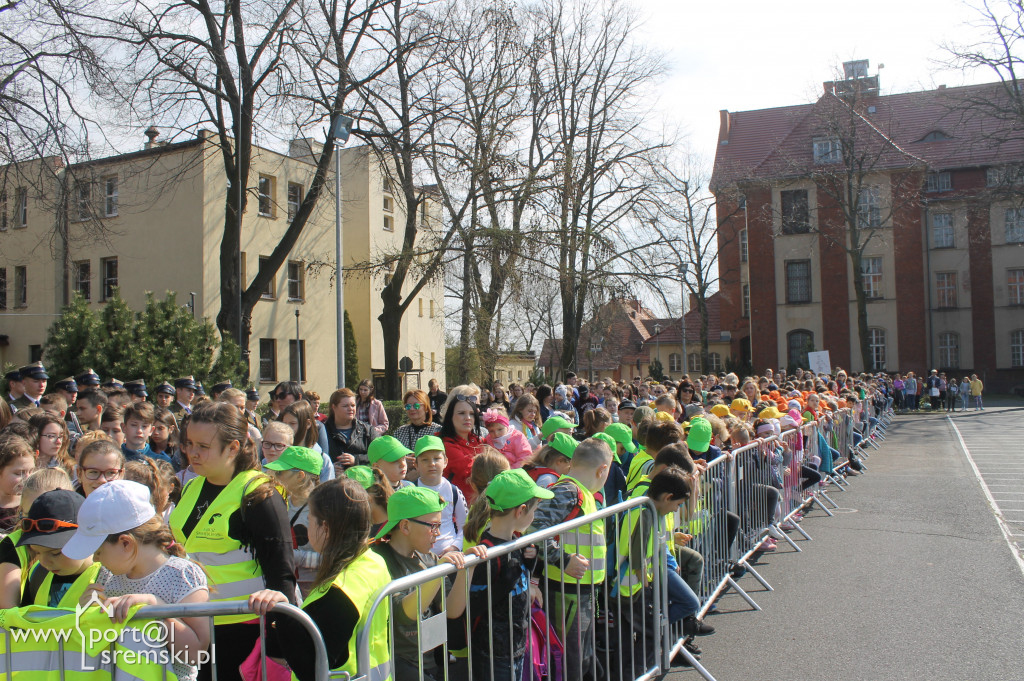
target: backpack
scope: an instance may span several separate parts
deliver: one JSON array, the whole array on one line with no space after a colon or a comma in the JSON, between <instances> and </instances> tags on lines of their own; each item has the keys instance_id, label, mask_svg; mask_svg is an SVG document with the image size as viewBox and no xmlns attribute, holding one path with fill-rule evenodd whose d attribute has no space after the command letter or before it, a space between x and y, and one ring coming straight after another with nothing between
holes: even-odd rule
<instances>
[{"instance_id":1,"label":"backpack","mask_svg":"<svg viewBox=\"0 0 1024 681\"><path fill-rule=\"evenodd\" d=\"M556 471L550 468L539 466L528 468L524 468L530 477L536 482L537 482L542 475L548 474L553 475L557 478L559 475Z\"/></svg>"},{"instance_id":2,"label":"backpack","mask_svg":"<svg viewBox=\"0 0 1024 681\"><path fill-rule=\"evenodd\" d=\"M564 648L555 631L548 620L544 610L534 605L532 608L530 634L527 643L528 675L524 674L524 681L562 681L564 664Z\"/></svg>"}]
</instances>

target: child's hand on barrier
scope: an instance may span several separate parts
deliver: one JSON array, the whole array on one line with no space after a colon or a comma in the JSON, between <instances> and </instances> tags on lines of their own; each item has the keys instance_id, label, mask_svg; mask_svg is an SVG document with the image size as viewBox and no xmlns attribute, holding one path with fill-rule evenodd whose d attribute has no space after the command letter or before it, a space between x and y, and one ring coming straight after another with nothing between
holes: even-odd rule
<instances>
[{"instance_id":1,"label":"child's hand on barrier","mask_svg":"<svg viewBox=\"0 0 1024 681\"><path fill-rule=\"evenodd\" d=\"M487 547L482 545L478 545L470 548L468 551L471 554L482 560L487 560Z\"/></svg>"},{"instance_id":2,"label":"child's hand on barrier","mask_svg":"<svg viewBox=\"0 0 1024 681\"><path fill-rule=\"evenodd\" d=\"M589 568L589 560L578 554L573 554L568 563L564 571L573 578L577 579L581 579Z\"/></svg>"},{"instance_id":3,"label":"child's hand on barrier","mask_svg":"<svg viewBox=\"0 0 1024 681\"><path fill-rule=\"evenodd\" d=\"M466 563L464 554L459 551L451 551L440 558L438 562L446 562L453 565L458 569L464 569Z\"/></svg>"},{"instance_id":4,"label":"child's hand on barrier","mask_svg":"<svg viewBox=\"0 0 1024 681\"><path fill-rule=\"evenodd\" d=\"M253 593L249 598L248 602L250 609L260 616L266 615L277 603L288 602L288 600L282 593L275 590L265 589Z\"/></svg>"},{"instance_id":5,"label":"child's hand on barrier","mask_svg":"<svg viewBox=\"0 0 1024 681\"><path fill-rule=\"evenodd\" d=\"M531 545L523 549L523 556L525 559L532 560L538 556L537 549L535 545Z\"/></svg>"},{"instance_id":6,"label":"child's hand on barrier","mask_svg":"<svg viewBox=\"0 0 1024 681\"><path fill-rule=\"evenodd\" d=\"M79 605L84 606L91 601L94 593L101 602L105 599L105 593L104 586L99 583L90 583L80 598Z\"/></svg>"},{"instance_id":7,"label":"child's hand on barrier","mask_svg":"<svg viewBox=\"0 0 1024 681\"><path fill-rule=\"evenodd\" d=\"M706 460L702 459L694 459L693 462L701 472L706 471L708 464Z\"/></svg>"},{"instance_id":8,"label":"child's hand on barrier","mask_svg":"<svg viewBox=\"0 0 1024 681\"><path fill-rule=\"evenodd\" d=\"M152 594L129 594L121 596L107 599L104 606L111 609L111 619L116 622L123 622L127 619L130 609L135 605L158 605L164 602Z\"/></svg>"},{"instance_id":9,"label":"child's hand on barrier","mask_svg":"<svg viewBox=\"0 0 1024 681\"><path fill-rule=\"evenodd\" d=\"M685 546L693 539L692 535L680 531L674 532L674 541L676 545L681 547Z\"/></svg>"}]
</instances>

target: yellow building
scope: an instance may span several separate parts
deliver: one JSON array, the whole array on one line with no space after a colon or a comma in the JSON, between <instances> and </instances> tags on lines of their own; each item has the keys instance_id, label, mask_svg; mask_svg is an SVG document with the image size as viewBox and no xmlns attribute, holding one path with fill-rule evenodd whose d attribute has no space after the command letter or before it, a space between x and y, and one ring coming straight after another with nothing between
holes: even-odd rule
<instances>
[{"instance_id":1,"label":"yellow building","mask_svg":"<svg viewBox=\"0 0 1024 681\"><path fill-rule=\"evenodd\" d=\"M141 310L147 292L175 291L181 303L194 303L195 316L214 320L220 307L219 259L226 182L218 151L208 132L181 143L160 144L152 128L143 150L99 160L66 171L48 158L5 169L4 191L0 196L0 340L0 361L22 365L38 359L48 328L75 290L100 307L117 286L128 305ZM302 357L304 387L328 395L336 386L336 323L333 267L335 244L334 182L332 177L287 260L253 311L250 356L250 379L264 387L298 377L298 355ZM255 276L261 258L268 256L285 231L315 172L308 140L292 141L288 155L254 147L242 233L242 273L246 286ZM364 146L341 151L345 267L400 249L405 215L398 195L390 192L379 166ZM404 387L425 386L430 377L443 380L443 293L439 282L425 288L403 318L399 357L412 359L412 369L403 376ZM378 319L385 275L359 270L345 274L345 304L355 331L360 379L384 373L383 339ZM299 314L299 348L296 343L296 310ZM61 184L66 185L67 202L62 200Z\"/></svg>"},{"instance_id":2,"label":"yellow building","mask_svg":"<svg viewBox=\"0 0 1024 681\"><path fill-rule=\"evenodd\" d=\"M497 360L494 372L494 380L499 381L506 387L512 383L525 384L536 368L537 358L535 352L528 351L516 351L501 353Z\"/></svg>"}]
</instances>

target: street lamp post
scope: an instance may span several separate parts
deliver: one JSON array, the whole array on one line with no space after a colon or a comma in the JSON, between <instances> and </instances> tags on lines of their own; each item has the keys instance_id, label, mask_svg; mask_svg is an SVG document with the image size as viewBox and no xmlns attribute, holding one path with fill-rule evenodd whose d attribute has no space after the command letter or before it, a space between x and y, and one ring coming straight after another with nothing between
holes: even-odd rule
<instances>
[{"instance_id":1,"label":"street lamp post","mask_svg":"<svg viewBox=\"0 0 1024 681\"><path fill-rule=\"evenodd\" d=\"M661 364L660 359L660 334L662 329L661 325L656 323L654 326L654 330L656 339L656 359L659 364Z\"/></svg>"},{"instance_id":2,"label":"street lamp post","mask_svg":"<svg viewBox=\"0 0 1024 681\"><path fill-rule=\"evenodd\" d=\"M303 357L300 330L300 311L297 307L295 310L296 336L296 357L297 367L296 369L297 379L300 385L304 378L303 363Z\"/></svg>"},{"instance_id":3,"label":"street lamp post","mask_svg":"<svg viewBox=\"0 0 1024 681\"><path fill-rule=\"evenodd\" d=\"M686 288L685 284L688 267L686 263L680 263L681 289L681 325L682 359L683 363L682 370L683 376L686 376L688 368L688 359L686 339L686 325L685 321L686 307Z\"/></svg>"},{"instance_id":4,"label":"street lamp post","mask_svg":"<svg viewBox=\"0 0 1024 681\"><path fill-rule=\"evenodd\" d=\"M335 168L336 176L335 180L336 208L335 232L336 240L336 305L337 365L338 388L345 388L345 360L343 274L341 171L340 150L348 139L351 133L352 119L346 116L338 116L332 125L329 135L335 140Z\"/></svg>"}]
</instances>

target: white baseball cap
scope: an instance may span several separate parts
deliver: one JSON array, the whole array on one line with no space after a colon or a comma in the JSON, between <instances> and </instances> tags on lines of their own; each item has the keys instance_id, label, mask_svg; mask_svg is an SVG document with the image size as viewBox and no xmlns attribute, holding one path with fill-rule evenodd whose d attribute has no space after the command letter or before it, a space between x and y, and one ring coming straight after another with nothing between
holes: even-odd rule
<instances>
[{"instance_id":1,"label":"white baseball cap","mask_svg":"<svg viewBox=\"0 0 1024 681\"><path fill-rule=\"evenodd\" d=\"M104 484L92 492L85 500L78 512L78 528L62 550L64 555L77 561L92 556L100 547L107 537L131 530L143 524L158 514L151 502L151 492L149 488L137 482L125 480L114 480Z\"/></svg>"}]
</instances>

